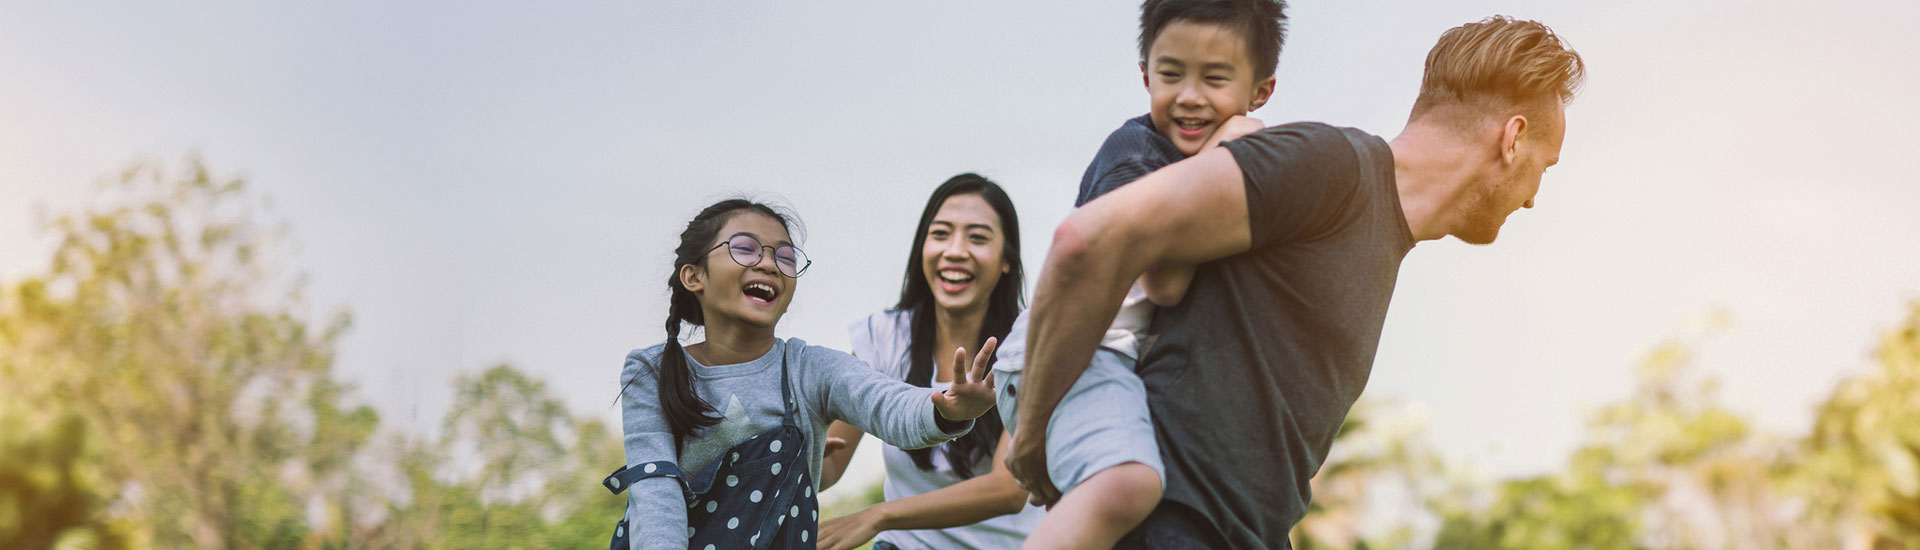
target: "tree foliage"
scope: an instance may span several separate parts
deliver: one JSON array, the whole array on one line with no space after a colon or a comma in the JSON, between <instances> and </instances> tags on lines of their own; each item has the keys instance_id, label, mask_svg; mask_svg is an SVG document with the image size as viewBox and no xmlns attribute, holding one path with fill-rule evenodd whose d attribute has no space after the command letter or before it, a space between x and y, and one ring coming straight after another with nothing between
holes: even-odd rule
<instances>
[{"instance_id":1,"label":"tree foliage","mask_svg":"<svg viewBox=\"0 0 1920 550\"><path fill-rule=\"evenodd\" d=\"M138 162L101 187L94 206L53 219L47 226L57 244L45 271L0 287L0 548L573 548L607 535L621 502L597 487L598 473L621 464L618 442L602 422L574 419L542 385L505 365L457 382L460 401L448 422L449 437L429 443L409 433L388 433L388 445L379 445L380 418L333 372L336 344L351 324L345 312L316 318L308 313L300 280L274 271L287 246L283 228L261 222L262 208L249 200L243 179L218 177L196 158L174 171L157 162ZM458 449L476 449L480 473L466 476L448 463ZM520 480L537 480L524 492L512 491Z\"/></svg>"},{"instance_id":2,"label":"tree foliage","mask_svg":"<svg viewBox=\"0 0 1920 550\"><path fill-rule=\"evenodd\" d=\"M1716 402L1717 381L1694 367L1693 342L1678 339L1658 346L1639 366L1636 388L1629 398L1599 409L1590 420L1587 440L1559 473L1498 483L1491 499L1457 496L1436 505L1446 514L1435 548L1489 548L1920 549L1920 482L1916 482L1916 465L1920 465L1920 302L1915 302L1902 326L1885 336L1872 371L1845 380L1816 411L1812 433L1797 439L1756 432L1744 419Z\"/></svg>"},{"instance_id":3,"label":"tree foliage","mask_svg":"<svg viewBox=\"0 0 1920 550\"><path fill-rule=\"evenodd\" d=\"M370 409L342 405L338 384L327 378L335 341L349 324L344 314L316 323L304 318L298 285L277 285L260 252L277 242L270 232L254 230L253 207L240 199L243 180L214 178L202 163L191 161L179 174L169 174L157 163L136 164L103 190L107 205L55 219L50 226L59 241L48 271L8 287L0 321L0 370L10 398L26 404L31 415L62 414L79 419L75 429L99 439L88 456L102 479L103 502L130 520L130 539L164 547L291 547L314 527L306 518L306 495L321 494L343 504L346 496L330 491L349 473L338 458L365 443L376 421Z\"/></svg>"}]
</instances>

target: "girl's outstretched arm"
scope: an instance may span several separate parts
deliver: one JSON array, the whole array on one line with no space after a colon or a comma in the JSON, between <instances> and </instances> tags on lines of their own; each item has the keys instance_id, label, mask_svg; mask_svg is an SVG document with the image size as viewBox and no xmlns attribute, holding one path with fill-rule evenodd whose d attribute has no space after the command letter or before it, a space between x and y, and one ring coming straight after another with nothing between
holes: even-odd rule
<instances>
[{"instance_id":1,"label":"girl's outstretched arm","mask_svg":"<svg viewBox=\"0 0 1920 550\"><path fill-rule=\"evenodd\" d=\"M869 367L866 363L843 352L809 345L805 351L807 367L801 372L809 379L807 391L812 392L816 410L824 412L823 419L843 421L890 444L903 449L916 449L943 443L968 432L972 426L971 416L960 422L935 422L938 416L931 396L937 392L893 379Z\"/></svg>"}]
</instances>

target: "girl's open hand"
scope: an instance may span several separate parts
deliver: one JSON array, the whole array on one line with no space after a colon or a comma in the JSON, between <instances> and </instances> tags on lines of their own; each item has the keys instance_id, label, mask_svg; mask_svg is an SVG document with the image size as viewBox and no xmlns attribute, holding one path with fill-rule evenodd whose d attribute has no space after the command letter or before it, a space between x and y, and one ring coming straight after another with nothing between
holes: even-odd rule
<instances>
[{"instance_id":1,"label":"girl's open hand","mask_svg":"<svg viewBox=\"0 0 1920 550\"><path fill-rule=\"evenodd\" d=\"M997 339L989 337L978 353L970 362L964 347L956 349L954 362L953 384L944 392L935 392L932 397L936 412L943 418L950 421L965 421L979 417L995 405L994 376L989 364L997 347Z\"/></svg>"}]
</instances>

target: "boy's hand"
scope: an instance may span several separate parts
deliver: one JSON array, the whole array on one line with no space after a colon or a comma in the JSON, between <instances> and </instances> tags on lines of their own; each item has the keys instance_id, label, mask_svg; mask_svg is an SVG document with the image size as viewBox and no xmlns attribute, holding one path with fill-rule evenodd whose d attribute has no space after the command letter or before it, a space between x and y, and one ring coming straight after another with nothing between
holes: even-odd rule
<instances>
[{"instance_id":1,"label":"boy's hand","mask_svg":"<svg viewBox=\"0 0 1920 550\"><path fill-rule=\"evenodd\" d=\"M1224 121L1202 146L1202 151L1212 148L1225 141L1236 139L1265 128L1264 121L1244 115L1236 115Z\"/></svg>"},{"instance_id":2,"label":"boy's hand","mask_svg":"<svg viewBox=\"0 0 1920 550\"><path fill-rule=\"evenodd\" d=\"M989 364L997 347L997 339L990 337L983 345L976 357L970 362L964 348L957 348L953 365L953 382L947 391L933 393L932 398L937 414L948 421L966 421L979 417L994 406L996 398L993 384L994 376Z\"/></svg>"},{"instance_id":3,"label":"boy's hand","mask_svg":"<svg viewBox=\"0 0 1920 550\"><path fill-rule=\"evenodd\" d=\"M1197 266L1193 265L1177 265L1175 266L1159 266L1147 271L1138 282L1146 292L1149 301L1158 307L1169 308L1176 306L1181 302L1193 279Z\"/></svg>"}]
</instances>

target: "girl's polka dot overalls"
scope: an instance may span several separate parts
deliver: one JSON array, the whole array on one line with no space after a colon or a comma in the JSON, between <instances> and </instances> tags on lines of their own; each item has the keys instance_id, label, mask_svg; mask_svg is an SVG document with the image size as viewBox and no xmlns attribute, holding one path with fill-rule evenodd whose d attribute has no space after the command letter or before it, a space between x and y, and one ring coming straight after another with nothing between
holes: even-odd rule
<instances>
[{"instance_id":1,"label":"girl's polka dot overalls","mask_svg":"<svg viewBox=\"0 0 1920 550\"><path fill-rule=\"evenodd\" d=\"M622 468L603 480L603 485L618 495L637 481L654 477L668 477L680 480L687 503L687 547L694 550L752 549L811 549L817 546L818 505L816 496L807 478L809 446L804 432L796 425L797 411L789 386L786 360L783 355L781 370L782 396L786 406L781 426L759 434L729 449L702 472L688 480L673 461L656 461ZM611 550L629 550L629 526L624 518L617 524L610 546Z\"/></svg>"}]
</instances>

